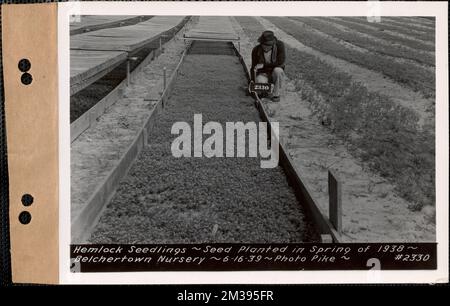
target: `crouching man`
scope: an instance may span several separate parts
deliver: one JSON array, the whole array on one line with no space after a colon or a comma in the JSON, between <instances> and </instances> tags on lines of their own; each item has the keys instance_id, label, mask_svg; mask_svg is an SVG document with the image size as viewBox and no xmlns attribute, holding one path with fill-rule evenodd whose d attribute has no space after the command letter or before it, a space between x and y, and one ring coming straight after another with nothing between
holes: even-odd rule
<instances>
[{"instance_id":1,"label":"crouching man","mask_svg":"<svg viewBox=\"0 0 450 306\"><path fill-rule=\"evenodd\" d=\"M273 83L274 87L271 100L275 102L280 102L280 92L283 85L286 54L284 44L283 42L277 39L272 31L264 31L258 39L259 44L252 49L252 71L256 68L256 80L252 80L258 83ZM252 79L254 76L252 72Z\"/></svg>"}]
</instances>

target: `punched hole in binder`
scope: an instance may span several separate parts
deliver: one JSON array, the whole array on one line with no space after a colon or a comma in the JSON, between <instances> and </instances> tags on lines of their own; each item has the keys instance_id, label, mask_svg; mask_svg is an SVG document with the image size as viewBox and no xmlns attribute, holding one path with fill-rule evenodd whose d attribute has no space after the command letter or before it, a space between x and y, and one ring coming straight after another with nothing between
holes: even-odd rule
<instances>
[{"instance_id":1,"label":"punched hole in binder","mask_svg":"<svg viewBox=\"0 0 450 306\"><path fill-rule=\"evenodd\" d=\"M29 206L33 204L34 199L32 195L28 194L24 194L21 199L22 204L25 206Z\"/></svg>"},{"instance_id":2,"label":"punched hole in binder","mask_svg":"<svg viewBox=\"0 0 450 306\"><path fill-rule=\"evenodd\" d=\"M28 73L24 73L21 77L21 81L24 85L28 85L32 83L32 75Z\"/></svg>"},{"instance_id":3,"label":"punched hole in binder","mask_svg":"<svg viewBox=\"0 0 450 306\"><path fill-rule=\"evenodd\" d=\"M29 60L25 58L23 59L21 59L18 64L18 67L21 72L28 72L31 68L31 64Z\"/></svg>"},{"instance_id":4,"label":"punched hole in binder","mask_svg":"<svg viewBox=\"0 0 450 306\"><path fill-rule=\"evenodd\" d=\"M20 223L25 225L30 223L31 222L31 218L32 218L30 213L26 211L22 211L19 215L19 219Z\"/></svg>"}]
</instances>

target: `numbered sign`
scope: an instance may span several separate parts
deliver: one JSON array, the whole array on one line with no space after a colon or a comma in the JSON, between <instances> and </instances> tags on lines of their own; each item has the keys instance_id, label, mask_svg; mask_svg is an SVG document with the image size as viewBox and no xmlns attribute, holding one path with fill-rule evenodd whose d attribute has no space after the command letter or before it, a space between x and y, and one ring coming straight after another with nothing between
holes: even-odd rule
<instances>
[{"instance_id":1,"label":"numbered sign","mask_svg":"<svg viewBox=\"0 0 450 306\"><path fill-rule=\"evenodd\" d=\"M264 93L271 93L273 90L273 84L265 83L258 83L250 82L249 87L249 91L252 93L259 93L257 94Z\"/></svg>"}]
</instances>

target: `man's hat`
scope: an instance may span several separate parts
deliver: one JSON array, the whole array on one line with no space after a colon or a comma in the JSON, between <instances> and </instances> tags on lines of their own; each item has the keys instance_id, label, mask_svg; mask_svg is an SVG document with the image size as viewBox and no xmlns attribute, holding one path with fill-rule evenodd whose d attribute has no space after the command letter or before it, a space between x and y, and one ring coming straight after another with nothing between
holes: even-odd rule
<instances>
[{"instance_id":1,"label":"man's hat","mask_svg":"<svg viewBox=\"0 0 450 306\"><path fill-rule=\"evenodd\" d=\"M271 46L272 45L275 43L276 39L273 32L268 30L269 31L264 31L258 39L258 43L259 42L262 44Z\"/></svg>"}]
</instances>

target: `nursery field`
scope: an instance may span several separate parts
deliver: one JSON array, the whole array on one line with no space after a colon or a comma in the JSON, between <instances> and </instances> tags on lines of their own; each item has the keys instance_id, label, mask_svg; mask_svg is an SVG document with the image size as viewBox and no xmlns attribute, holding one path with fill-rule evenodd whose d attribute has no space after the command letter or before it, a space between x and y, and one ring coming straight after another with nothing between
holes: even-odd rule
<instances>
[{"instance_id":1,"label":"nursery field","mask_svg":"<svg viewBox=\"0 0 450 306\"><path fill-rule=\"evenodd\" d=\"M308 101L318 120L323 120L331 132L345 141L350 152L373 171L392 182L400 196L409 201L411 210L420 210L426 206L434 206L435 171L434 158L435 154L434 119L419 123L419 114L406 105L400 105L391 99L388 92L368 90L365 84L316 55L294 48L287 44L286 75L293 81L302 98ZM431 39L420 41L427 32L433 38L433 23L426 20L408 35L393 43L391 39L404 33L394 31L404 22L403 30L408 31L411 20L395 19L395 25L376 25L388 29L389 33L377 30L375 26L360 18L321 18L299 17L291 18L265 17L274 25L272 29L276 33L281 30L290 35L301 43L320 52L380 73L394 83L399 84L412 91L419 92L428 99L434 118L434 56L433 49L426 48ZM266 29L255 17L235 17L250 40L256 41L261 32Z\"/></svg>"},{"instance_id":2,"label":"nursery field","mask_svg":"<svg viewBox=\"0 0 450 306\"><path fill-rule=\"evenodd\" d=\"M160 114L154 128L148 137L149 144L141 153L119 186L115 195L101 217L90 239L91 243L197 243L226 242L257 243L318 241L318 237L297 200L280 167L266 169L259 166L260 158L175 158L171 152L171 144L176 136L171 134L172 123L182 121L193 125L194 114L203 114L203 121L226 122L259 122L259 118L251 97L247 97L242 89L246 83L245 74L237 57L231 52L226 52L226 44L222 43L218 55L198 54L195 48L186 57L179 77L164 112Z\"/></svg>"}]
</instances>

